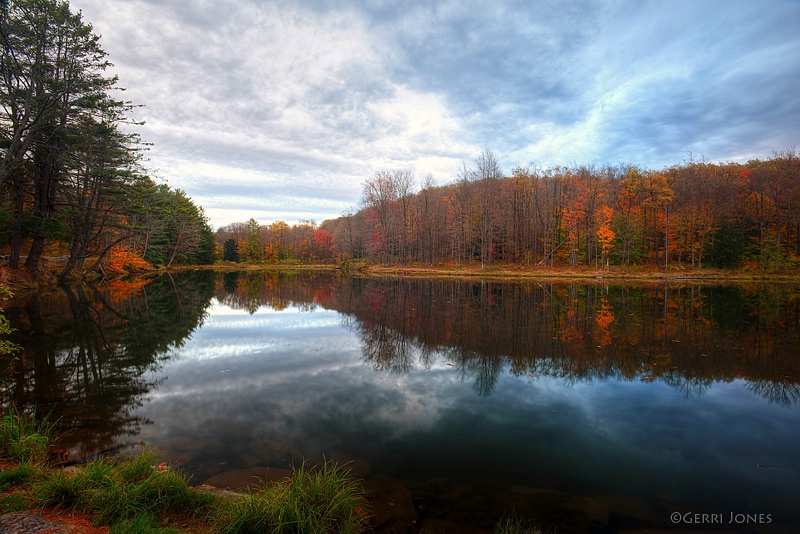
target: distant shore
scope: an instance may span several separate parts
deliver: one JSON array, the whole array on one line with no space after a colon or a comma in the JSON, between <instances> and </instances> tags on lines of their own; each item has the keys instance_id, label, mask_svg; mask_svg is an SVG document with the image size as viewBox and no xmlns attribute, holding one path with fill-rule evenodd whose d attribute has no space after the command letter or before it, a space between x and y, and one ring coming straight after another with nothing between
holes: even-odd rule
<instances>
[{"instance_id":1,"label":"distant shore","mask_svg":"<svg viewBox=\"0 0 800 534\"><path fill-rule=\"evenodd\" d=\"M552 279L563 280L610 280L682 282L800 282L800 272L778 273L760 273L737 270L672 268L667 270L643 266L630 267L622 266L613 266L609 269L597 269L583 266L575 267L559 267L525 266L501 264L481 269L480 265L466 266L369 266L362 272L370 276L387 277L477 279L518 281Z\"/></svg>"},{"instance_id":2,"label":"distant shore","mask_svg":"<svg viewBox=\"0 0 800 534\"><path fill-rule=\"evenodd\" d=\"M738 270L683 268L658 269L651 266L613 266L608 269L598 269L586 266L571 267L567 266L525 266L514 264L495 264L482 269L479 264L469 265L392 265L388 266L372 265L362 261L355 261L338 264L264 264L222 263L206 266L175 266L169 271L210 270L222 272L245 271L293 271L336 270L352 275L387 278L413 278L516 281L539 280L603 280L649 282L701 282L705 283L728 282L775 282L800 283L800 270L777 273L764 273Z\"/></svg>"},{"instance_id":3,"label":"distant shore","mask_svg":"<svg viewBox=\"0 0 800 534\"><path fill-rule=\"evenodd\" d=\"M338 271L349 275L382 278L414 278L468 280L491 280L515 282L552 280L556 281L589 281L690 283L753 283L758 282L781 283L800 283L800 270L789 270L778 273L765 273L740 269L725 269L673 267L667 269L650 266L615 266L605 269L582 266L526 266L515 264L494 264L482 269L480 264L466 265L442 264L388 265L374 265L357 260L335 264L243 263L221 262L211 265L174 265L168 269L162 267L151 270L129 273L128 278L145 278L168 273L207 270L220 272L295 271ZM0 267L0 282L12 291L33 289L52 286L55 278L46 276L39 280L32 279L27 272Z\"/></svg>"}]
</instances>

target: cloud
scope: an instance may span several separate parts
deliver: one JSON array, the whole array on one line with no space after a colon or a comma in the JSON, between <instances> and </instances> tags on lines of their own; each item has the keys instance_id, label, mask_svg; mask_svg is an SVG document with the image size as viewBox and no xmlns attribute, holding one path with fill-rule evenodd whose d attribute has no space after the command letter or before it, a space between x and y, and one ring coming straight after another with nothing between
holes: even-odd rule
<instances>
[{"instance_id":1,"label":"cloud","mask_svg":"<svg viewBox=\"0 0 800 534\"><path fill-rule=\"evenodd\" d=\"M744 160L797 144L800 108L796 86L800 77L799 4L779 1L766 6L745 1L682 2L492 2L316 2L100 0L72 0L99 33L130 100L143 106L135 116L148 122L139 132L154 144L150 164L156 172L203 204L216 226L255 217L265 223L285 216L287 221L331 218L359 202L362 181L379 169L405 167L413 169L419 180L430 172L440 185L454 179L462 161L471 161L484 147L497 153L504 170L533 161L548 166L590 161L635 163L656 167L679 163L689 151L713 160Z\"/></svg>"}]
</instances>

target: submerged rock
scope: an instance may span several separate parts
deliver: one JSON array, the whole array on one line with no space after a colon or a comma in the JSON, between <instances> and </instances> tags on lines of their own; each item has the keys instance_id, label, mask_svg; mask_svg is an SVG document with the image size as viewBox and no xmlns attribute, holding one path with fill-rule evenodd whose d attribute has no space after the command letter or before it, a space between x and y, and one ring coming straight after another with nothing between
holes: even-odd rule
<instances>
[{"instance_id":1,"label":"submerged rock","mask_svg":"<svg viewBox=\"0 0 800 534\"><path fill-rule=\"evenodd\" d=\"M291 478L293 472L289 469L269 467L258 467L245 469L225 471L211 477L204 481L204 484L219 488L235 490L236 489L256 489L263 488L267 482L272 482Z\"/></svg>"}]
</instances>

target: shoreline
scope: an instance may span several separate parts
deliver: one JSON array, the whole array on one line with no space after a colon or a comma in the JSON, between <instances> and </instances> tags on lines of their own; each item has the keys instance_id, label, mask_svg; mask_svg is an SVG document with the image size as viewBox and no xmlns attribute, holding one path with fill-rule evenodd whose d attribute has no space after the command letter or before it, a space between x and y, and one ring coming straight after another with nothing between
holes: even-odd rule
<instances>
[{"instance_id":1,"label":"shoreline","mask_svg":"<svg viewBox=\"0 0 800 534\"><path fill-rule=\"evenodd\" d=\"M718 283L730 282L735 283L760 282L777 283L800 283L800 273L753 273L712 269L683 269L655 270L645 267L613 267L607 270L584 267L524 267L513 265L498 265L482 269L478 266L432 266L410 266L406 267L396 266L383 267L379 266L368 266L362 272L368 276L379 277L462 279L472 280L476 279L514 281L534 281L551 280L566 281L575 280L584 281L593 280L597 281L658 282L682 283L687 282Z\"/></svg>"},{"instance_id":2,"label":"shoreline","mask_svg":"<svg viewBox=\"0 0 800 534\"><path fill-rule=\"evenodd\" d=\"M193 271L237 272L308 271L338 271L345 275L378 278L398 278L444 280L523 282L532 281L573 282L665 283L737 284L752 283L772 283L785 284L800 283L800 270L777 273L766 273L737 270L686 268L655 269L651 266L613 266L608 269L599 269L585 266L569 267L524 266L515 264L497 264L481 269L480 265L372 265L362 261L352 261L335 264L277 264L217 263L210 265L176 265L169 268L160 267L145 271L132 272L125 276L109 278L75 279L76 283L143 279L169 274ZM55 276L46 275L34 280L27 272L0 266L0 283L15 294L49 290L59 286L55 282Z\"/></svg>"},{"instance_id":3,"label":"shoreline","mask_svg":"<svg viewBox=\"0 0 800 534\"><path fill-rule=\"evenodd\" d=\"M584 266L571 267L567 266L556 267L526 266L514 264L497 264L481 269L479 265L400 265L380 266L357 260L335 264L268 264L218 263L211 265L181 265L166 269L159 269L143 275L150 276L164 273L208 270L219 272L300 271L340 271L348 275L382 278L411 278L520 281L541 280L617 280L647 282L655 281L678 282L738 283L757 282L780 283L800 283L800 272L762 273L737 270L686 268L655 269L650 266L613 266L609 269L600 269Z\"/></svg>"}]
</instances>

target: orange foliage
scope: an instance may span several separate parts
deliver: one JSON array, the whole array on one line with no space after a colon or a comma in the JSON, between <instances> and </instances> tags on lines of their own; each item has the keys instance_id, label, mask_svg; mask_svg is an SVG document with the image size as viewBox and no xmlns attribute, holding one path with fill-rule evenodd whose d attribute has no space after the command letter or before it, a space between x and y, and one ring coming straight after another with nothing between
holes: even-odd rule
<instances>
[{"instance_id":1,"label":"orange foliage","mask_svg":"<svg viewBox=\"0 0 800 534\"><path fill-rule=\"evenodd\" d=\"M137 256L135 252L125 247L118 246L113 248L109 253L108 262L106 268L109 271L116 274L120 274L143 271L152 269L152 265L144 259Z\"/></svg>"},{"instance_id":2,"label":"orange foliage","mask_svg":"<svg viewBox=\"0 0 800 534\"><path fill-rule=\"evenodd\" d=\"M595 318L596 324L600 331L600 335L597 339L598 346L608 346L612 342L610 328L611 323L613 323L615 319L612 308L607 299L604 298L600 309Z\"/></svg>"},{"instance_id":3,"label":"orange foliage","mask_svg":"<svg viewBox=\"0 0 800 534\"><path fill-rule=\"evenodd\" d=\"M137 278L136 279L124 280L112 280L106 283L106 287L108 291L110 300L117 303L121 302L131 297L134 293L138 293L141 289L151 281L148 280Z\"/></svg>"},{"instance_id":4,"label":"orange foliage","mask_svg":"<svg viewBox=\"0 0 800 534\"><path fill-rule=\"evenodd\" d=\"M604 263L608 263L608 259L616 233L614 231L611 227L611 223L614 212L613 208L607 206L603 206L599 209L598 220L600 226L596 232L598 240L601 246L602 255Z\"/></svg>"}]
</instances>

